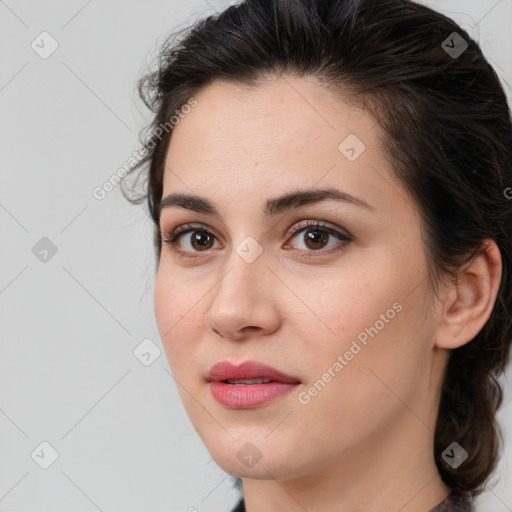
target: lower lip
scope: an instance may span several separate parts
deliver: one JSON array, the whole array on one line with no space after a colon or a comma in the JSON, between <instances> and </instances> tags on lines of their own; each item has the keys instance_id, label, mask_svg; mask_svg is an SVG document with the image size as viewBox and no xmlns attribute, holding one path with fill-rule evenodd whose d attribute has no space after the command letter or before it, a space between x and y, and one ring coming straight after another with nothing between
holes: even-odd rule
<instances>
[{"instance_id":1,"label":"lower lip","mask_svg":"<svg viewBox=\"0 0 512 512\"><path fill-rule=\"evenodd\" d=\"M257 384L235 385L222 382L212 381L210 385L211 392L214 398L223 406L233 409L248 409L257 407L265 404L278 397L288 393L298 385L298 383L285 383L275 381L263 384Z\"/></svg>"}]
</instances>

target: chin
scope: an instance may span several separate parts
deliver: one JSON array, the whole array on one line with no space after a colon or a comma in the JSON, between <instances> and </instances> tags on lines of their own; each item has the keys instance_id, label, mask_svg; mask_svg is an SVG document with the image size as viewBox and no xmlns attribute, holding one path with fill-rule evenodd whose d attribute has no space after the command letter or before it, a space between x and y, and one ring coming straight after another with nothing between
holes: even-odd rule
<instances>
[{"instance_id":1,"label":"chin","mask_svg":"<svg viewBox=\"0 0 512 512\"><path fill-rule=\"evenodd\" d=\"M228 473L239 478L247 478L259 480L266 480L270 479L285 480L300 476L300 464L290 456L290 452L295 456L297 452L290 447L290 450L281 442L271 442L262 437L261 433L257 436L247 432L247 435L240 434L224 443L219 443L219 437L210 440L206 439L203 441L210 454L218 466Z\"/></svg>"}]
</instances>

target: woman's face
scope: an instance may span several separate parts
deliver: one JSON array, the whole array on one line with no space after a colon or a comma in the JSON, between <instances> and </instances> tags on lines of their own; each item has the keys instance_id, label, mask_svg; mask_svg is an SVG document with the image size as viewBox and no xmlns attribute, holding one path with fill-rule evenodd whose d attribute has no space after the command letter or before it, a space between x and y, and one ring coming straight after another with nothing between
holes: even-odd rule
<instances>
[{"instance_id":1,"label":"woman's face","mask_svg":"<svg viewBox=\"0 0 512 512\"><path fill-rule=\"evenodd\" d=\"M156 281L155 300L157 325L187 414L215 461L225 470L237 476L260 479L302 477L374 456L391 435L412 436L429 447L435 418L438 385L446 360L435 347L437 314L429 300L428 273L418 214L402 185L393 177L381 147L379 130L373 118L336 98L311 78L286 77L250 88L215 81L196 96L197 104L175 127L166 160L163 197L176 193L201 196L218 210L218 215L191 210L193 202L162 208L161 221L162 238L169 239L176 228L191 223L193 230L180 236L174 246L163 244ZM237 365L249 360L261 362L297 379L298 385L258 384L260 390L288 389L265 403L250 401L257 393L247 388L257 384L211 384L207 378L211 366L225 360ZM332 198L315 201L281 201L281 208L265 208L268 201L296 192L331 189L347 195L344 200ZM222 405L211 392L214 387L226 389L234 402ZM320 221L320 227L306 225Z\"/></svg>"}]
</instances>

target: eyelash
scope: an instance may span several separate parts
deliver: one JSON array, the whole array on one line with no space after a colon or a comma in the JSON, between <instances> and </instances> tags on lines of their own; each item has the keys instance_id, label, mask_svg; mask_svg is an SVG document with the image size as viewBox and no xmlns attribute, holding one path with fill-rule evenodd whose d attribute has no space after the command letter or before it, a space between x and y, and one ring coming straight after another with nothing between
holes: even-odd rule
<instances>
[{"instance_id":1,"label":"eyelash","mask_svg":"<svg viewBox=\"0 0 512 512\"><path fill-rule=\"evenodd\" d=\"M306 223L299 226L296 230L291 233L287 234L287 238L294 237L298 234L311 228L317 228L317 230L322 231L335 236L341 239L341 243L327 249L311 250L307 251L303 250L298 250L305 258L317 257L316 254L320 256L343 250L352 240L349 236L321 221L307 221ZM176 247L178 240L181 236L191 232L198 231L203 232L211 236L216 237L210 231L199 225L191 224L185 224L175 229L170 235L168 239L162 239L162 242L170 246L172 250L178 253L183 257L188 258L198 258L200 253L205 251L193 251L191 255L188 251L182 251Z\"/></svg>"}]
</instances>

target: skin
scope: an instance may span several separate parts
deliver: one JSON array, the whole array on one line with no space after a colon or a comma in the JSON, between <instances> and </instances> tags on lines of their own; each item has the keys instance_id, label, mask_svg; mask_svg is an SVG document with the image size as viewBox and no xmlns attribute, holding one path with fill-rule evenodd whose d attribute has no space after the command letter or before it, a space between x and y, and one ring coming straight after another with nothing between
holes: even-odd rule
<instances>
[{"instance_id":1,"label":"skin","mask_svg":"<svg viewBox=\"0 0 512 512\"><path fill-rule=\"evenodd\" d=\"M427 512L450 493L438 474L433 455L433 437L443 373L451 350L471 340L481 329L492 311L501 275L501 258L494 242L461 273L458 286L443 282L436 300L430 287L419 212L401 184L393 177L381 143L382 134L372 117L326 90L313 77L268 79L253 88L217 81L195 95L198 105L175 126L166 160L163 197L172 192L192 193L207 197L221 211L222 219L174 207L162 211L160 226L165 239L181 224L192 222L211 232L210 248L202 251L187 233L180 238L178 247L197 258L184 258L164 243L156 276L155 311L160 335L187 414L214 460L226 471L241 478L248 512L298 511L321 512ZM301 380L297 389L256 409L226 409L213 398L205 377L212 364L227 359L237 364L248 359L263 362ZM330 200L267 219L262 212L265 200L296 189L333 187L350 193L372 204L374 211ZM350 361L305 405L298 400L350 347L359 334L374 324L397 302L402 308ZM352 236L340 251L326 253L341 240L332 234L318 250L305 243L303 231L287 235L300 221L319 219ZM356 134L367 148L355 161L349 161L337 147L350 134ZM254 237L263 252L249 264L235 250L247 236ZM260 451L262 457L249 468L236 455L249 441Z\"/></svg>"}]
</instances>

